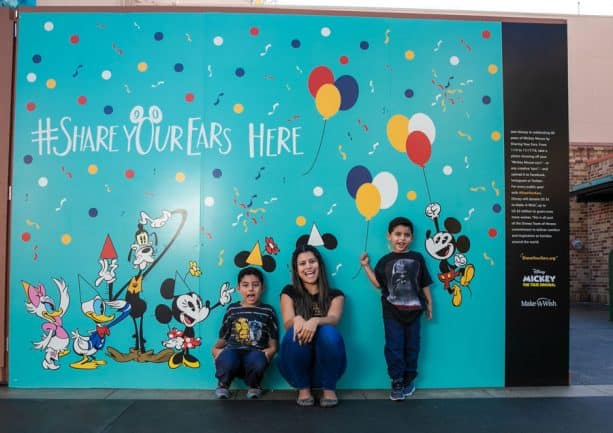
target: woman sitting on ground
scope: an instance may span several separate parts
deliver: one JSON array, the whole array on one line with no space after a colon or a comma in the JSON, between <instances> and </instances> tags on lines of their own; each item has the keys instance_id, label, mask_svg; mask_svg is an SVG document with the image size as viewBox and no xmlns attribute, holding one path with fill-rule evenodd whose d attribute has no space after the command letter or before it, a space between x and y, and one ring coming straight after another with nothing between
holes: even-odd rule
<instances>
[{"instance_id":1,"label":"woman sitting on ground","mask_svg":"<svg viewBox=\"0 0 613 433\"><path fill-rule=\"evenodd\" d=\"M336 327L342 315L344 303L344 294L339 290L330 288L324 263L318 249L309 245L302 245L295 250L292 256L292 284L283 288L280 301L283 325L286 330L281 346L278 366L281 373L288 383L299 390L297 401L298 406L313 406L315 401L312 392L312 387L322 388L323 392L319 402L320 407L332 407L337 406L336 383L346 369L346 354L343 338Z\"/></svg>"}]
</instances>

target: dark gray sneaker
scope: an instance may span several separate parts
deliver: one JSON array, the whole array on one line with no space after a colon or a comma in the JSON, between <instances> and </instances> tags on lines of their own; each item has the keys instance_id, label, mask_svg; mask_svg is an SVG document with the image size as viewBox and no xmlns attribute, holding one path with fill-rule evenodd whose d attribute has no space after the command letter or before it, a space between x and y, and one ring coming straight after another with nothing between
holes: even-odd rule
<instances>
[{"instance_id":1,"label":"dark gray sneaker","mask_svg":"<svg viewBox=\"0 0 613 433\"><path fill-rule=\"evenodd\" d=\"M395 401L401 401L405 399L404 391L404 387L403 386L402 381L393 381L392 384L392 388L389 396L390 400Z\"/></svg>"},{"instance_id":2,"label":"dark gray sneaker","mask_svg":"<svg viewBox=\"0 0 613 433\"><path fill-rule=\"evenodd\" d=\"M258 399L263 395L263 391L260 387L257 387L253 388L249 388L246 394L247 399Z\"/></svg>"},{"instance_id":3,"label":"dark gray sneaker","mask_svg":"<svg viewBox=\"0 0 613 433\"><path fill-rule=\"evenodd\" d=\"M415 392L416 388L415 389L414 381L411 381L411 382L403 387L403 393L404 397L408 397L412 396Z\"/></svg>"},{"instance_id":4,"label":"dark gray sneaker","mask_svg":"<svg viewBox=\"0 0 613 433\"><path fill-rule=\"evenodd\" d=\"M231 398L231 393L227 385L221 384L223 383L218 383L218 385L215 391L215 395L217 399L227 399Z\"/></svg>"}]
</instances>

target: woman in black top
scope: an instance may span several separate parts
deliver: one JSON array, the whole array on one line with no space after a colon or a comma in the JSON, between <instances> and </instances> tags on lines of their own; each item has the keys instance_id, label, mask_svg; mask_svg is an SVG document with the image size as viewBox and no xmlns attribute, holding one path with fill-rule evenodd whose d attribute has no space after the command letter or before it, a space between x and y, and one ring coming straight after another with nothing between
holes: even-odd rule
<instances>
[{"instance_id":1,"label":"woman in black top","mask_svg":"<svg viewBox=\"0 0 613 433\"><path fill-rule=\"evenodd\" d=\"M301 406L313 406L314 398L311 391L314 386L324 388L319 403L321 407L332 407L337 405L336 384L346 367L346 358L344 342L336 326L342 315L344 303L344 295L340 290L329 288L325 265L319 252L314 246L302 245L295 250L292 256L292 284L284 287L281 294L281 311L283 323L286 333L281 344L280 357L278 361L279 370L288 383L299 390L297 404Z\"/></svg>"}]
</instances>

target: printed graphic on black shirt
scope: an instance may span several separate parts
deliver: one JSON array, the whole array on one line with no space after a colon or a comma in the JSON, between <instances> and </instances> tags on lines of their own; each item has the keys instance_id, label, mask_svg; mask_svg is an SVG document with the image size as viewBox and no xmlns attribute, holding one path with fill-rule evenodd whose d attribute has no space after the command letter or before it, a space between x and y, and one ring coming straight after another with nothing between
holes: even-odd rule
<instances>
[{"instance_id":1,"label":"printed graphic on black shirt","mask_svg":"<svg viewBox=\"0 0 613 433\"><path fill-rule=\"evenodd\" d=\"M390 303L400 308L407 309L417 309L421 308L421 303L418 296L417 289L413 282L417 281L417 271L419 268L418 264L412 259L398 259L393 265L391 277L391 283L389 286L389 295L387 299Z\"/></svg>"},{"instance_id":2,"label":"printed graphic on black shirt","mask_svg":"<svg viewBox=\"0 0 613 433\"><path fill-rule=\"evenodd\" d=\"M262 323L256 320L250 321L244 317L240 317L233 322L233 337L235 341L241 344L252 346L256 345L262 337L262 330L263 326Z\"/></svg>"}]
</instances>

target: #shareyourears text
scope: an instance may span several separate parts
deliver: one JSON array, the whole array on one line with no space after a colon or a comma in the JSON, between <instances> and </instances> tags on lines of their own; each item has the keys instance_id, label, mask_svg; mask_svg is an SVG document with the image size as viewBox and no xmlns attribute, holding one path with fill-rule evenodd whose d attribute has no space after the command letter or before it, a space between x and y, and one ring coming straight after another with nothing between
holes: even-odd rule
<instances>
[{"instance_id":1,"label":"#shareyourears text","mask_svg":"<svg viewBox=\"0 0 613 433\"><path fill-rule=\"evenodd\" d=\"M69 115L54 121L51 117L39 118L36 129L31 131L32 141L37 146L38 156L49 156L64 157L76 153L126 152L144 156L157 153L183 153L187 156L200 156L203 151L215 151L222 155L228 155L233 151L232 129L223 126L220 122L212 121L207 123L200 117L190 117L182 124L164 124L162 110L155 106L150 107L148 115L141 106L135 106L130 113L130 124L116 125L78 125ZM284 154L297 155L305 154L299 148L300 127L287 128L282 126L268 127L263 123L250 123L247 128L247 146L250 158L264 158L280 156Z\"/></svg>"}]
</instances>

